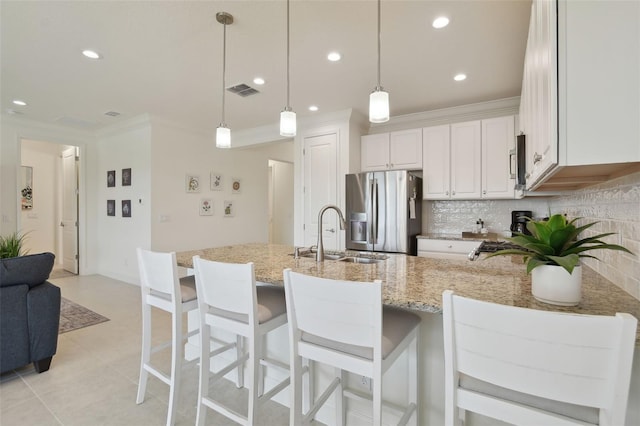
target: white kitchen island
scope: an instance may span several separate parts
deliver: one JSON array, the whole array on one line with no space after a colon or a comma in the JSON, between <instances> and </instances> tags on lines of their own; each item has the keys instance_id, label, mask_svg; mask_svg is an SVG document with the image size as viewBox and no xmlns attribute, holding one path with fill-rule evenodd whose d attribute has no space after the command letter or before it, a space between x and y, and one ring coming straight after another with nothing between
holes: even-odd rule
<instances>
[{"instance_id":1,"label":"white kitchen island","mask_svg":"<svg viewBox=\"0 0 640 426\"><path fill-rule=\"evenodd\" d=\"M460 260L441 260L391 254L386 260L369 264L357 264L327 260L321 263L309 258L293 259L293 247L267 244L246 244L184 252L177 253L178 265L190 269L193 255L199 255L205 259L236 263L254 262L257 281L281 286L283 282L282 270L289 268L297 272L329 278L359 281L383 280L383 303L416 311L422 318L419 355L419 375L420 425L442 425L444 421L444 360L441 305L441 293L448 288L461 295L492 302L535 309L602 315L612 315L616 312L627 312L640 319L640 302L587 267L583 273L583 299L576 307L562 307L540 303L531 296L530 277L525 273L524 265L506 256L473 262ZM403 403L405 398L406 359L401 359L384 377L384 398ZM640 350L636 350L627 419L627 425L640 425L640 354ZM286 327L281 327L267 341L268 356L288 362L288 337ZM348 424L367 424L371 409L365 404L349 404L348 409ZM317 419L326 424L333 424L334 416L330 402L318 413ZM199 355L198 340L192 338L185 351L187 357L194 358ZM497 424L470 414L468 425ZM267 373L267 388L276 383L280 377L275 370ZM288 389L276 396L275 400L288 406ZM317 380L322 386L329 377L319 368ZM197 316L190 312L189 329L197 328ZM356 389L364 390L358 377L351 377L350 381Z\"/></svg>"}]
</instances>

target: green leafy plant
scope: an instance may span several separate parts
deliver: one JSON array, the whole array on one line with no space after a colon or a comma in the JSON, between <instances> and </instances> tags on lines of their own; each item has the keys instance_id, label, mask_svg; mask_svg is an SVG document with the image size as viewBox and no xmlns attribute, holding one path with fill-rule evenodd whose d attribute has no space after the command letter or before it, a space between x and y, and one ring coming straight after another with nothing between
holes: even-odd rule
<instances>
[{"instance_id":1,"label":"green leafy plant","mask_svg":"<svg viewBox=\"0 0 640 426\"><path fill-rule=\"evenodd\" d=\"M595 222L576 227L575 223L579 218L568 221L564 215L555 214L545 221L536 221L528 218L527 229L532 235L518 233L513 237L507 239L520 248L501 250L486 256L491 257L499 255L523 255L527 266L527 274L540 265L554 265L561 266L571 274L573 270L579 263L580 258L593 258L599 260L597 257L583 253L592 250L607 249L621 251L633 254L631 251L619 245L606 243L600 239L616 233L605 233L578 240L577 235L599 222Z\"/></svg>"},{"instance_id":2,"label":"green leafy plant","mask_svg":"<svg viewBox=\"0 0 640 426\"><path fill-rule=\"evenodd\" d=\"M15 232L6 236L0 236L0 258L5 258L16 257L24 255L28 252L23 249L23 245L27 234L22 234L19 232Z\"/></svg>"}]
</instances>

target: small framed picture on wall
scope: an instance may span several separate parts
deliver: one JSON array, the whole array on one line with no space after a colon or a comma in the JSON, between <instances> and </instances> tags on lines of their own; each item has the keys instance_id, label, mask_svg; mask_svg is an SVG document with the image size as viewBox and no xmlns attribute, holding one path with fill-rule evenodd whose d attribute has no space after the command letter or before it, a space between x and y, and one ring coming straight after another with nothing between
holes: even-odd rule
<instances>
[{"instance_id":1,"label":"small framed picture on wall","mask_svg":"<svg viewBox=\"0 0 640 426\"><path fill-rule=\"evenodd\" d=\"M107 187L115 187L116 181L116 171L114 170L109 170L111 171L107 171Z\"/></svg>"},{"instance_id":2,"label":"small framed picture on wall","mask_svg":"<svg viewBox=\"0 0 640 426\"><path fill-rule=\"evenodd\" d=\"M233 217L235 212L234 210L234 206L232 201L224 201L224 217Z\"/></svg>"},{"instance_id":3,"label":"small framed picture on wall","mask_svg":"<svg viewBox=\"0 0 640 426\"><path fill-rule=\"evenodd\" d=\"M219 173L215 172L211 172L210 177L210 189L213 191L222 191L224 188L224 182L223 175Z\"/></svg>"},{"instance_id":4,"label":"small framed picture on wall","mask_svg":"<svg viewBox=\"0 0 640 426\"><path fill-rule=\"evenodd\" d=\"M124 168L126 169L122 169L122 186L131 186L132 180L132 169L130 168Z\"/></svg>"},{"instance_id":5,"label":"small framed picture on wall","mask_svg":"<svg viewBox=\"0 0 640 426\"><path fill-rule=\"evenodd\" d=\"M202 216L212 216L213 214L213 204L212 199L208 198L204 198L200 200L200 205L199 214Z\"/></svg>"},{"instance_id":6,"label":"small framed picture on wall","mask_svg":"<svg viewBox=\"0 0 640 426\"><path fill-rule=\"evenodd\" d=\"M237 194L241 193L241 179L239 178L232 178L232 193Z\"/></svg>"},{"instance_id":7,"label":"small framed picture on wall","mask_svg":"<svg viewBox=\"0 0 640 426\"><path fill-rule=\"evenodd\" d=\"M132 209L131 200L122 200L122 217L131 217L132 211Z\"/></svg>"},{"instance_id":8,"label":"small framed picture on wall","mask_svg":"<svg viewBox=\"0 0 640 426\"><path fill-rule=\"evenodd\" d=\"M115 216L116 214L115 200L107 200L107 216Z\"/></svg>"},{"instance_id":9,"label":"small framed picture on wall","mask_svg":"<svg viewBox=\"0 0 640 426\"><path fill-rule=\"evenodd\" d=\"M199 193L201 189L200 186L200 177L196 175L186 175L186 177L185 188L187 193Z\"/></svg>"}]
</instances>

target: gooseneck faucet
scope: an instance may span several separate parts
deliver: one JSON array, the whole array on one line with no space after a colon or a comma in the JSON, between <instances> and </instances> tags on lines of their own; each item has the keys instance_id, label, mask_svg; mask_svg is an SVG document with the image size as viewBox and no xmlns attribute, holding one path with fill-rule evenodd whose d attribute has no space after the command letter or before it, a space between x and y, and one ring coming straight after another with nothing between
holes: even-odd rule
<instances>
[{"instance_id":1,"label":"gooseneck faucet","mask_svg":"<svg viewBox=\"0 0 640 426\"><path fill-rule=\"evenodd\" d=\"M340 229L344 231L346 224L342 211L335 205L324 205L320 210L318 216L318 236L316 257L316 261L320 262L324 261L324 253L322 233L322 218L325 211L329 209L332 209L336 211L339 217L340 223Z\"/></svg>"}]
</instances>

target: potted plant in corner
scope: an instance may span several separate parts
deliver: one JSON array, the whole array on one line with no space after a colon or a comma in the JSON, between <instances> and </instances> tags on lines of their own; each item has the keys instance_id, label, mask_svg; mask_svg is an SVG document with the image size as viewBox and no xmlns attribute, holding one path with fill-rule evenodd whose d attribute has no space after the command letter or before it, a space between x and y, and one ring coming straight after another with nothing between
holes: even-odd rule
<instances>
[{"instance_id":1,"label":"potted plant in corner","mask_svg":"<svg viewBox=\"0 0 640 426\"><path fill-rule=\"evenodd\" d=\"M24 240L25 240L27 234L22 234L18 232L14 232L6 236L0 236L0 258L6 258L17 257L25 255L26 253L23 249Z\"/></svg>"},{"instance_id":2,"label":"potted plant in corner","mask_svg":"<svg viewBox=\"0 0 640 426\"><path fill-rule=\"evenodd\" d=\"M575 223L579 218L568 221L564 215L554 214L548 220L540 221L528 219L527 228L531 235L520 233L508 239L520 248L502 250L492 253L488 257L500 255L523 255L527 266L527 272L532 274L532 294L538 300L548 303L569 306L577 305L581 298L582 269L580 265L580 258L599 258L584 253L591 250L608 249L633 253L620 245L606 243L600 239L616 233L605 233L577 240L578 235L598 222L591 223L577 227Z\"/></svg>"}]
</instances>

